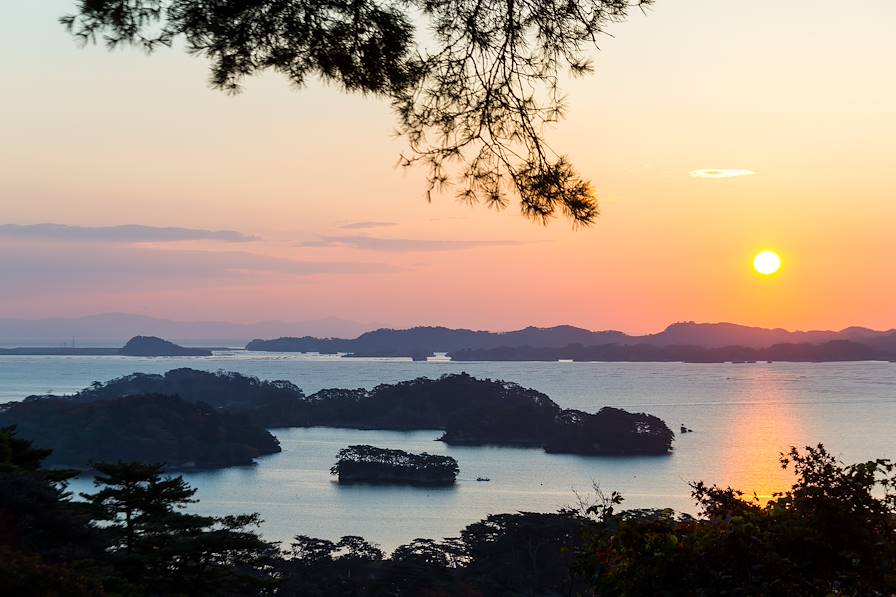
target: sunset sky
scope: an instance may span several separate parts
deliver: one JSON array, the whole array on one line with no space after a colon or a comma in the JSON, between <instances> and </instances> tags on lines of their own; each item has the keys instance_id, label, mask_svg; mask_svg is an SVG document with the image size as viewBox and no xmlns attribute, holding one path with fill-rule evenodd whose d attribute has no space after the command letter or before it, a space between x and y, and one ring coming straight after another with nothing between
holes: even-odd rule
<instances>
[{"instance_id":1,"label":"sunset sky","mask_svg":"<svg viewBox=\"0 0 896 597\"><path fill-rule=\"evenodd\" d=\"M502 330L531 325L569 324L637 333L657 331L674 320L722 321L791 328L896 327L896 76L896 1L847 2L827 0L658 0L654 8L613 27L596 54L596 75L566 83L569 115L550 132L551 145L569 157L598 190L602 215L591 228L576 230L560 218L545 226L521 218L515 204L502 212L459 204L450 193L425 202L423 172L395 167L405 141L392 135L393 119L387 103L314 84L298 91L274 74L248 80L242 95L231 97L207 87L207 62L175 48L148 57L137 49L109 52L102 47L80 48L55 20L73 9L71 0L4 4L0 56L3 79L0 161L0 318L34 318L118 311L189 320L304 320L332 316L399 326L434 324ZM781 271L763 278L752 269L753 256L765 248L781 255ZM699 170L740 170L724 178Z\"/></svg>"}]
</instances>

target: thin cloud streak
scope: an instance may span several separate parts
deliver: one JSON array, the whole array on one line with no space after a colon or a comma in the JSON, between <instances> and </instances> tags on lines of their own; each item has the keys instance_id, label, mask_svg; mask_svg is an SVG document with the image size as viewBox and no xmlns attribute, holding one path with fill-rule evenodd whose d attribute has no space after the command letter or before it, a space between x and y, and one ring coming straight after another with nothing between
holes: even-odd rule
<instances>
[{"instance_id":1,"label":"thin cloud streak","mask_svg":"<svg viewBox=\"0 0 896 597\"><path fill-rule=\"evenodd\" d=\"M697 169L689 172L690 177L701 178L716 179L736 177L755 175L754 171L746 169Z\"/></svg>"},{"instance_id":2,"label":"thin cloud streak","mask_svg":"<svg viewBox=\"0 0 896 597\"><path fill-rule=\"evenodd\" d=\"M373 262L327 261L304 261L275 257L240 251L190 251L147 249L126 247L113 251L98 246L82 245L63 252L47 247L16 248L0 245L0 279L4 280L5 291L22 295L37 291L59 293L74 289L111 289L127 287L156 288L167 286L179 288L205 281L233 282L257 275L276 275L290 277L303 277L319 275L351 275L394 272L399 269L392 265Z\"/></svg>"},{"instance_id":3,"label":"thin cloud streak","mask_svg":"<svg viewBox=\"0 0 896 597\"><path fill-rule=\"evenodd\" d=\"M346 224L338 227L338 228L351 230L354 229L368 229L397 226L398 224L395 222L366 221L365 221Z\"/></svg>"},{"instance_id":4,"label":"thin cloud streak","mask_svg":"<svg viewBox=\"0 0 896 597\"><path fill-rule=\"evenodd\" d=\"M0 225L0 237L10 238L45 239L64 241L127 243L152 242L170 242L200 240L207 240L231 243L241 243L261 240L259 236L249 235L233 230L215 230L174 227L156 227L133 224L125 225L85 227L50 223L28 225L6 224Z\"/></svg>"},{"instance_id":5,"label":"thin cloud streak","mask_svg":"<svg viewBox=\"0 0 896 597\"><path fill-rule=\"evenodd\" d=\"M529 241L506 240L452 240L430 239L409 239L374 237L358 235L338 235L336 236L323 236L316 240L303 242L298 246L307 247L345 247L354 249L387 252L418 252L455 251L481 247L515 246L529 244Z\"/></svg>"}]
</instances>

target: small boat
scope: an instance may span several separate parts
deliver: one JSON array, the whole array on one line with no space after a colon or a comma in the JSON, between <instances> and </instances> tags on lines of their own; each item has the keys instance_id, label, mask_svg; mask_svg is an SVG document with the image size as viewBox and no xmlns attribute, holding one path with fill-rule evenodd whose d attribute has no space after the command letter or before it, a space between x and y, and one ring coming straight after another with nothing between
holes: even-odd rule
<instances>
[{"instance_id":1,"label":"small boat","mask_svg":"<svg viewBox=\"0 0 896 597\"><path fill-rule=\"evenodd\" d=\"M484 477L477 477L476 480L478 482L490 482L490 478Z\"/></svg>"}]
</instances>

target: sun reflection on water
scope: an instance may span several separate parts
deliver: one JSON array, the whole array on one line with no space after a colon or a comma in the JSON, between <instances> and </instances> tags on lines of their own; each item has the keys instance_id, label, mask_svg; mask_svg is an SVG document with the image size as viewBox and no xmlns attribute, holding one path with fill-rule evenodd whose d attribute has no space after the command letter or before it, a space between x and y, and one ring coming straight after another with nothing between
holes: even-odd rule
<instances>
[{"instance_id":1,"label":"sun reflection on water","mask_svg":"<svg viewBox=\"0 0 896 597\"><path fill-rule=\"evenodd\" d=\"M783 469L779 463L779 454L788 450L791 445L800 445L801 438L805 438L805 431L792 402L794 397L786 385L768 374L768 370L760 367L750 367L739 371L740 382L748 386L751 400L741 408L736 410L736 415L729 420L727 430L729 437L725 447L718 455L723 464L724 478L730 480L731 486L745 492L745 498L750 498L754 492L761 503L766 503L774 492L780 492L790 488L794 479L792 471Z\"/></svg>"}]
</instances>

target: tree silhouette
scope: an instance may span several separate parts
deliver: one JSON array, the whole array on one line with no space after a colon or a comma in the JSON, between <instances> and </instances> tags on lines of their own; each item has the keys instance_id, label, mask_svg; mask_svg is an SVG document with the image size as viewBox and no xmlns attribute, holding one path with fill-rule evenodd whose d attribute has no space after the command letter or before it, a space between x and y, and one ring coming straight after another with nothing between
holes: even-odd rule
<instances>
[{"instance_id":1,"label":"tree silhouette","mask_svg":"<svg viewBox=\"0 0 896 597\"><path fill-rule=\"evenodd\" d=\"M94 464L98 474L94 481L98 492L81 494L93 509L94 515L107 539L107 551L118 570L130 581L140 586L151 586L161 594L221 595L266 594L273 589L275 582L271 566L277 554L276 546L261 539L253 529L261 523L257 514L231 515L216 518L187 513L181 510L196 501L193 497L196 491L180 477L162 476L162 466L128 462Z\"/></svg>"},{"instance_id":2,"label":"tree silhouette","mask_svg":"<svg viewBox=\"0 0 896 597\"><path fill-rule=\"evenodd\" d=\"M791 489L773 495L767 503L729 487L692 483L692 495L701 513L698 517L657 509L613 511L618 498L610 504L588 509L599 522L589 546L580 555L580 572L592 581L595 596L640 595L751 595L801 597L824 595L894 595L896 584L896 464L885 458L845 465L820 445L790 450L779 459L783 468L792 468L796 479Z\"/></svg>"},{"instance_id":3,"label":"tree silhouette","mask_svg":"<svg viewBox=\"0 0 896 597\"><path fill-rule=\"evenodd\" d=\"M231 93L238 92L242 78L267 70L279 71L298 87L313 75L346 91L382 96L391 102L397 117L397 131L407 139L410 151L399 160L404 167L422 163L428 171L427 195L457 183L459 197L470 203L483 202L495 207L505 207L513 194L519 197L522 214L543 223L560 212L577 225L591 224L599 213L593 187L577 173L565 156L555 153L545 141L545 127L563 116L565 102L558 85L563 74L582 75L593 71L586 51L610 23L624 20L632 9L646 7L652 0L398 0L90 0L78 0L76 13L62 18L62 23L86 44L101 38L109 48L133 44L150 51L183 37L188 52L207 57L211 63L211 85Z\"/></svg>"},{"instance_id":4,"label":"tree silhouette","mask_svg":"<svg viewBox=\"0 0 896 597\"><path fill-rule=\"evenodd\" d=\"M96 530L90 526L90 511L84 504L71 501L66 482L77 475L77 471L44 469L43 462L51 451L34 447L31 441L17 436L15 427L0 427L0 580L0 592L7 595L102 595L102 585L95 559L104 547Z\"/></svg>"}]
</instances>

